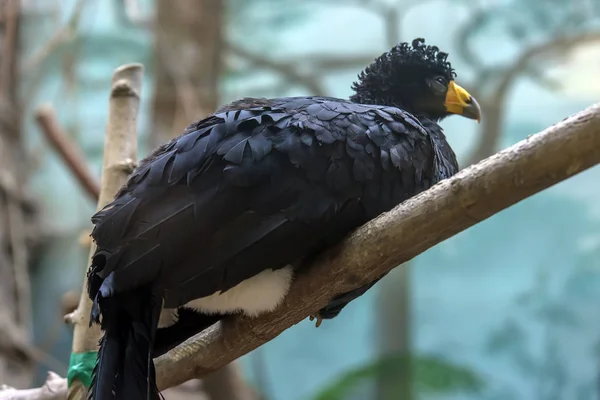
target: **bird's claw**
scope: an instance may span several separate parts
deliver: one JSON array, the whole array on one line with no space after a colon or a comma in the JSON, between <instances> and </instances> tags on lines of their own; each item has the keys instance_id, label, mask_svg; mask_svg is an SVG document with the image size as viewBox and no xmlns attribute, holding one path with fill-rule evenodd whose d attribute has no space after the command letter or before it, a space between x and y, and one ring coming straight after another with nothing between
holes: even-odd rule
<instances>
[{"instance_id":1,"label":"bird's claw","mask_svg":"<svg viewBox=\"0 0 600 400\"><path fill-rule=\"evenodd\" d=\"M317 313L318 314L313 314L309 316L310 321L312 321L316 319L316 328L318 328L321 324L323 320L321 316Z\"/></svg>"}]
</instances>

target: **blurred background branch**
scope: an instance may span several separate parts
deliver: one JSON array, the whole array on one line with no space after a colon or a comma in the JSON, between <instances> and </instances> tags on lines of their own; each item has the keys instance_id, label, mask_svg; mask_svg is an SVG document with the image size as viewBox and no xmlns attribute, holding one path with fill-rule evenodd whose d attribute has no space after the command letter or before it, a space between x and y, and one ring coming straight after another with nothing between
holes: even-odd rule
<instances>
[{"instance_id":1,"label":"blurred background branch","mask_svg":"<svg viewBox=\"0 0 600 400\"><path fill-rule=\"evenodd\" d=\"M26 177L24 173L24 158L19 106L17 78L19 50L20 3L16 0L8 0L0 3L0 44L2 57L0 57L0 305L0 376L4 382L17 386L27 385L32 378L35 356L28 346L30 337L29 333L32 321L30 278L28 269L29 255L34 243L37 211L27 199L24 189Z\"/></svg>"},{"instance_id":2,"label":"blurred background branch","mask_svg":"<svg viewBox=\"0 0 600 400\"><path fill-rule=\"evenodd\" d=\"M87 165L84 157L81 153L80 149L70 142L64 130L60 125L54 112L50 106L47 106L39 108L36 114L36 119L42 131L53 148L61 157L65 162L72 173L74 177L85 190L87 194L92 200L97 201L100 193L100 184L98 179L93 176Z\"/></svg>"}]
</instances>

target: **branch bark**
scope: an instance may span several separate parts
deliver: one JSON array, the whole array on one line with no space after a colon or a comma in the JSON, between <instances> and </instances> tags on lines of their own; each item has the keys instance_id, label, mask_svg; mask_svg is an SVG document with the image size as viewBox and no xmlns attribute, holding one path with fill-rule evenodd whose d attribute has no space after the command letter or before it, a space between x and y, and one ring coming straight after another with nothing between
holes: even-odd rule
<instances>
[{"instance_id":1,"label":"branch bark","mask_svg":"<svg viewBox=\"0 0 600 400\"><path fill-rule=\"evenodd\" d=\"M113 75L109 101L109 113L104 150L103 169L98 209L109 203L134 169L137 152L137 117L139 108L143 69L142 64L127 64L116 69ZM74 312L66 316L65 320L74 324L74 331L72 353L79 353L98 350L98 342L101 336L101 331L97 325L89 326L89 319L91 303L87 295L86 279L85 278L78 307ZM68 391L68 399L84 400L88 389L78 380L74 380ZM96 247L92 245L90 249L90 259Z\"/></svg>"},{"instance_id":2,"label":"branch bark","mask_svg":"<svg viewBox=\"0 0 600 400\"><path fill-rule=\"evenodd\" d=\"M467 169L414 197L366 224L348 237L341 245L326 252L303 273L299 274L283 304L273 312L254 319L233 317L212 326L156 360L158 386L162 389L174 386L193 378L207 374L262 345L324 306L333 296L362 286L446 239L508 207L540 191L591 167L600 162L600 103L587 109Z\"/></svg>"}]
</instances>

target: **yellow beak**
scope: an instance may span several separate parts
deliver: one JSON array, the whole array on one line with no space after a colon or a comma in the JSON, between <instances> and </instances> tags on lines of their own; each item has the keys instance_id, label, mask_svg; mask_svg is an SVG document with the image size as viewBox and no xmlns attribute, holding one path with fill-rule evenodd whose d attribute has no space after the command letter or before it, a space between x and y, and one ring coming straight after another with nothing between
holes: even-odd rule
<instances>
[{"instance_id":1,"label":"yellow beak","mask_svg":"<svg viewBox=\"0 0 600 400\"><path fill-rule=\"evenodd\" d=\"M481 120L481 109L476 99L469 94L465 89L450 80L444 104L446 109L450 113L456 114L470 119L474 119L480 122Z\"/></svg>"}]
</instances>

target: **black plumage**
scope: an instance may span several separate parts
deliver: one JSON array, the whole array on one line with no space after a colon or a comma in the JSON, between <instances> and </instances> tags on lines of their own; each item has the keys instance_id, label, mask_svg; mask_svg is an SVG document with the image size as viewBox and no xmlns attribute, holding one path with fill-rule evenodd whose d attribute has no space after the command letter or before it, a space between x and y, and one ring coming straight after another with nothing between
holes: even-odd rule
<instances>
[{"instance_id":1,"label":"black plumage","mask_svg":"<svg viewBox=\"0 0 600 400\"><path fill-rule=\"evenodd\" d=\"M457 172L457 160L437 121L461 107L464 115L479 119L477 103L453 82L454 74L444 54L416 39L411 46L402 43L375 61L360 77L354 87L356 94L349 100L315 96L268 99L243 99L225 106L212 115L189 126L182 135L160 147L141 162L112 202L91 218L95 226L92 235L98 246L88 276L89 297L93 300L92 321L101 321L105 333L94 378L92 399L132 398L157 398L151 354L158 355L222 317L223 313L180 313L178 323L156 331L161 308L179 308L194 300L228 290L266 270L278 270L287 266L302 267L302 261L333 244L360 225ZM319 313L321 318L334 318L344 306L367 290L373 284L336 298Z\"/></svg>"}]
</instances>

